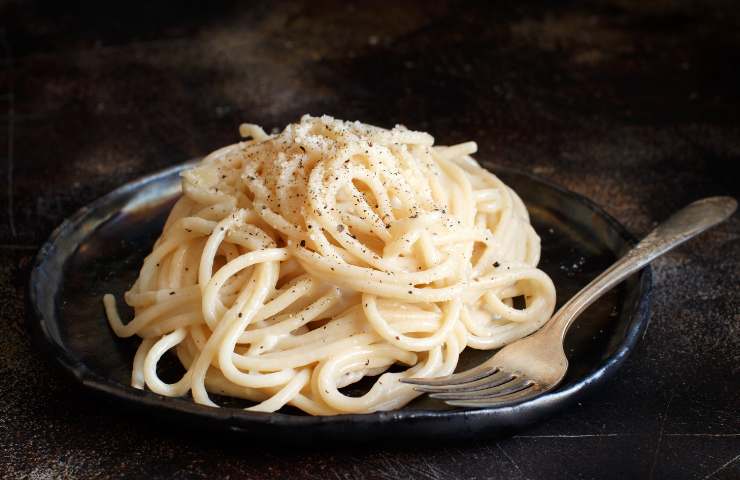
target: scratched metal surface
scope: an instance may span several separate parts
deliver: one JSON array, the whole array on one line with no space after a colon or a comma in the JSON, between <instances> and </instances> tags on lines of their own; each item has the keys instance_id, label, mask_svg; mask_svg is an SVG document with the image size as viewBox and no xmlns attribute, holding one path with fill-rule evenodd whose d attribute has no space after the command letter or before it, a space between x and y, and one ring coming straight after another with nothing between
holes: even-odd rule
<instances>
[{"instance_id":1,"label":"scratched metal surface","mask_svg":"<svg viewBox=\"0 0 740 480\"><path fill-rule=\"evenodd\" d=\"M731 2L650 2L606 0L562 3L556 8L533 2L463 4L456 2L407 2L395 7L340 3L266 5L164 8L129 2L84 2L78 11L59 11L61 2L3 3L0 7L0 345L0 466L4 476L37 478L133 476L200 478L206 476L340 478L738 478L740 474L740 309L740 218L736 214L729 222L655 263L652 319L642 342L612 382L577 406L514 437L460 444L274 450L260 442L213 440L186 430L167 432L73 386L32 347L25 326L25 290L31 257L55 226L81 206L122 183L232 141L236 124L245 119L272 127L282 125L305 112L326 113L388 125L398 122L433 132L441 143L478 139L482 154L502 164L528 169L596 201L638 235L692 199L711 194L738 194L737 179L729 171L740 159L740 10Z\"/></svg>"}]
</instances>

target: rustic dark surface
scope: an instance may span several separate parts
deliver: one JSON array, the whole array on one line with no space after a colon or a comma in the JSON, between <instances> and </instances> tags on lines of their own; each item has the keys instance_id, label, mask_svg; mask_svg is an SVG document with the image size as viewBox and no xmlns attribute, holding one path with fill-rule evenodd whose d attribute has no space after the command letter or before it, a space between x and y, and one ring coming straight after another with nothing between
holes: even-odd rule
<instances>
[{"instance_id":1,"label":"rustic dark surface","mask_svg":"<svg viewBox=\"0 0 740 480\"><path fill-rule=\"evenodd\" d=\"M685 2L612 0L599 2L527 3L402 2L402 6L324 2L181 7L131 2L83 2L79 8L61 10L64 2L0 3L0 362L0 473L11 478L103 477L398 478L740 478L740 216L656 262L652 320L643 340L616 378L582 404L514 437L449 445L372 446L347 448L273 448L256 438L221 439L188 430L172 431L83 391L63 376L31 343L25 325L25 289L32 256L54 227L78 208L124 182L232 142L241 120L277 128L309 111L390 126L398 122L432 132L441 144L476 138L483 156L536 173L597 201L638 236L692 199L715 194L739 195L736 168L740 160L740 9L735 2Z\"/></svg>"}]
</instances>

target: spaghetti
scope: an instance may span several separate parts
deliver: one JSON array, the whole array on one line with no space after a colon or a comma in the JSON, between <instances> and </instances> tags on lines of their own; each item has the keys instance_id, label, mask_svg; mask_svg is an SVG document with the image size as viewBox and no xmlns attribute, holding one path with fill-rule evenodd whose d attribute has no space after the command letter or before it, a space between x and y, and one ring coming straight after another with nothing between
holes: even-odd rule
<instances>
[{"instance_id":1,"label":"spaghetti","mask_svg":"<svg viewBox=\"0 0 740 480\"><path fill-rule=\"evenodd\" d=\"M182 175L182 194L124 301L135 310L135 317L125 325L120 318L112 294L104 297L107 316L116 336L143 338L133 361L132 386L168 396L191 395L196 403L215 406L208 392L256 401L248 410L273 412L288 404L314 415L369 412L399 408L420 394L398 379L452 374L463 348L494 349L534 332L552 315L556 294L550 278L537 267L541 247L521 199L494 175L481 168L470 155L478 149L473 141L448 147L434 146L432 136L397 126L391 130L331 118L304 116L299 123L289 125L280 133L268 136L259 126L244 124L239 131L248 140L216 151ZM156 372L161 357L173 350L187 372L176 383L165 383ZM380 376L362 396L348 396L341 389L367 376ZM408 367L402 371L387 372L394 363Z\"/></svg>"}]
</instances>

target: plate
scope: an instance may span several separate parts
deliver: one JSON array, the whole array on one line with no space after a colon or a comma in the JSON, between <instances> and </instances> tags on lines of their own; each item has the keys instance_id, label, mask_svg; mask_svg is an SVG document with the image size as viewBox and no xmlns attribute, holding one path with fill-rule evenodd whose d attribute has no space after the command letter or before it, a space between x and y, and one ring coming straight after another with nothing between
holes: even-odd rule
<instances>
[{"instance_id":1,"label":"plate","mask_svg":"<svg viewBox=\"0 0 740 480\"><path fill-rule=\"evenodd\" d=\"M535 423L574 402L615 373L633 348L647 323L651 282L650 269L643 270L591 306L576 322L566 338L566 350L570 363L569 373L559 388L524 403L508 407L473 410L455 409L423 396L398 411L318 417L308 416L287 408L277 413L248 412L233 406L214 408L197 405L188 398L168 398L129 386L133 355L138 339L118 339L108 327L101 300L103 293L113 292L119 299L136 278L143 259L159 234L167 214L180 192L179 172L194 164L194 160L125 185L83 208L57 228L39 252L30 278L31 330L55 360L82 385L135 407L143 414L191 425L306 443L322 440L363 441L381 438L405 439L410 438L454 438L500 434ZM521 196L530 212L533 225L543 240L541 267L554 281L560 306L634 243L634 239L620 224L587 199L528 174L485 164ZM458 371L483 362L492 352L467 349L461 358Z\"/></svg>"}]
</instances>

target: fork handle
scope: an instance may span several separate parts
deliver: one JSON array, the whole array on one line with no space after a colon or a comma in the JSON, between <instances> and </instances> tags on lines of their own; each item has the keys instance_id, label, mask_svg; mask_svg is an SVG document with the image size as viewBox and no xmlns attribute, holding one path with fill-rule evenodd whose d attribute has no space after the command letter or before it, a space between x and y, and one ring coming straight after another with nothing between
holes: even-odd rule
<instances>
[{"instance_id":1,"label":"fork handle","mask_svg":"<svg viewBox=\"0 0 740 480\"><path fill-rule=\"evenodd\" d=\"M737 208L737 202L733 197L711 197L696 201L675 213L656 228L641 241L610 267L598 276L572 298L556 312L540 332L551 335L559 333L561 340L575 319L590 305L608 291L633 273L639 270L656 258L711 227L729 218Z\"/></svg>"}]
</instances>

